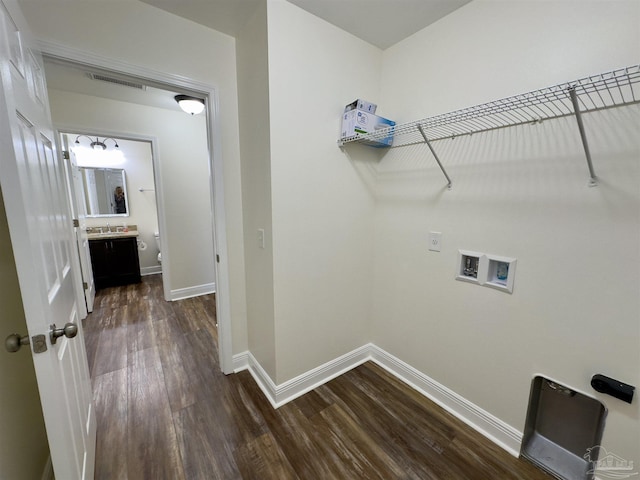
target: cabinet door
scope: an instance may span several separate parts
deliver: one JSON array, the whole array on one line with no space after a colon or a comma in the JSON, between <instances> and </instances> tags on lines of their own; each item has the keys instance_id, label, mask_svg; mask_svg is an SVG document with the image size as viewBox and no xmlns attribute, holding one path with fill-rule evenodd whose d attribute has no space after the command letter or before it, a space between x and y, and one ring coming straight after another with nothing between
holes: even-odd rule
<instances>
[{"instance_id":1,"label":"cabinet door","mask_svg":"<svg viewBox=\"0 0 640 480\"><path fill-rule=\"evenodd\" d=\"M140 281L140 272L138 252L136 239L132 237L130 238L122 238L110 240L110 259L111 274L115 281L119 284L135 283Z\"/></svg>"},{"instance_id":2,"label":"cabinet door","mask_svg":"<svg viewBox=\"0 0 640 480\"><path fill-rule=\"evenodd\" d=\"M110 275L109 260L108 256L109 252L109 240L90 240L89 245L92 267L96 288L100 288L107 286Z\"/></svg>"},{"instance_id":3,"label":"cabinet door","mask_svg":"<svg viewBox=\"0 0 640 480\"><path fill-rule=\"evenodd\" d=\"M139 261L136 238L132 237L126 238L90 240L90 248L91 260L96 288L102 288L112 286L131 284L141 282Z\"/></svg>"}]
</instances>

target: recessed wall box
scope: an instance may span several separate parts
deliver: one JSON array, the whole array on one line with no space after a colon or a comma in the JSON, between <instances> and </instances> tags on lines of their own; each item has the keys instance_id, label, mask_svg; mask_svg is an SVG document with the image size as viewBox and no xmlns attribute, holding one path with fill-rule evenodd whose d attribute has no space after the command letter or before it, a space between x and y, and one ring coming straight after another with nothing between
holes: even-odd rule
<instances>
[{"instance_id":1,"label":"recessed wall box","mask_svg":"<svg viewBox=\"0 0 640 480\"><path fill-rule=\"evenodd\" d=\"M514 281L516 264L516 259L512 258L491 255L487 255L488 267L486 280L483 285L511 293L512 293Z\"/></svg>"},{"instance_id":2,"label":"recessed wall box","mask_svg":"<svg viewBox=\"0 0 640 480\"><path fill-rule=\"evenodd\" d=\"M358 99L353 102L345 106L344 113L353 110L359 110L364 111L368 113L375 114L377 107L377 105L366 101L361 99Z\"/></svg>"},{"instance_id":3,"label":"recessed wall box","mask_svg":"<svg viewBox=\"0 0 640 480\"><path fill-rule=\"evenodd\" d=\"M550 379L537 375L532 382L530 396L520 454L537 466L559 479L568 480L594 480L594 474L599 458L601 441L604 429L607 409L600 401Z\"/></svg>"},{"instance_id":4,"label":"recessed wall box","mask_svg":"<svg viewBox=\"0 0 640 480\"><path fill-rule=\"evenodd\" d=\"M456 274L456 280L466 281L493 288L510 293L512 294L515 274L516 259L508 257L504 257L459 249Z\"/></svg>"},{"instance_id":5,"label":"recessed wall box","mask_svg":"<svg viewBox=\"0 0 640 480\"><path fill-rule=\"evenodd\" d=\"M458 280L481 284L480 280L483 276L483 265L481 261L483 254L481 253L471 251L459 250L458 255L456 278Z\"/></svg>"}]
</instances>

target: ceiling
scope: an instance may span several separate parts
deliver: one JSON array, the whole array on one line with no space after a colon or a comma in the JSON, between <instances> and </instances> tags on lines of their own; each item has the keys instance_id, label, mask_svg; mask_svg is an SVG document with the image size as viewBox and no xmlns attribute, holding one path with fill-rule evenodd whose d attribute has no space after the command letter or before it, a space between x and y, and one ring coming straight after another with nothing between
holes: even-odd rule
<instances>
[{"instance_id":1,"label":"ceiling","mask_svg":"<svg viewBox=\"0 0 640 480\"><path fill-rule=\"evenodd\" d=\"M288 1L354 35L382 49L389 47L445 16L472 0L288 0ZM148 86L141 89L91 78L87 69L75 67L45 58L45 71L49 88L133 103L180 111L173 97L178 93ZM230 35L236 36L261 0L140 0L148 4Z\"/></svg>"},{"instance_id":2,"label":"ceiling","mask_svg":"<svg viewBox=\"0 0 640 480\"><path fill-rule=\"evenodd\" d=\"M472 0L287 0L290 2L369 43L380 48L385 49L401 41L445 16Z\"/></svg>"},{"instance_id":3,"label":"ceiling","mask_svg":"<svg viewBox=\"0 0 640 480\"><path fill-rule=\"evenodd\" d=\"M386 49L429 25L472 0L288 0L288 1L369 43L382 49ZM184 18L233 36L237 35L258 4L260 0L140 0L143 2Z\"/></svg>"}]
</instances>

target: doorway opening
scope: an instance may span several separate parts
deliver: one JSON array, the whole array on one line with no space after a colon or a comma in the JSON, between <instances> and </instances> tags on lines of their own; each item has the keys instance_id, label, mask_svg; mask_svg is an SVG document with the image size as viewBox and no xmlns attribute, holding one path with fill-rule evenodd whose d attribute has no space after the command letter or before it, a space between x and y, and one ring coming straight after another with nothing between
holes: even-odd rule
<instances>
[{"instance_id":1,"label":"doorway opening","mask_svg":"<svg viewBox=\"0 0 640 480\"><path fill-rule=\"evenodd\" d=\"M167 272L172 254L181 265L179 256L186 251L211 259L211 270L214 274L220 365L223 373L233 373L228 284L228 265L219 263L226 255L226 231L223 192L222 170L219 141L219 126L216 119L217 93L213 87L163 73L142 70L138 67L128 67L102 58L98 63L75 51L51 52L44 45L45 72L50 82L49 67L77 71L98 73L102 76L145 86L149 89L162 91L166 102L172 102L176 106L146 105L132 100L95 97L102 108L89 108L87 101L91 96L90 92L81 90L71 91L67 81L64 88L57 89L55 79L50 83L50 102L54 124L61 131L89 131L110 135L119 127L118 135L125 131L145 132L142 136L153 137L157 150L153 152L155 186L158 215L158 230L163 238L162 271ZM154 109L188 121L197 119L182 112L172 98L174 93L195 95L203 99L207 108L200 120L204 133L203 147L206 159L198 174L187 170L194 165L194 156L189 153L188 147L195 144L192 134L185 129L180 141L168 141L150 128L158 118L149 118L144 127L126 128L121 124L107 123L114 118L114 108L105 106L109 101L128 106L128 121L145 109ZM164 293L167 301L209 293L212 281L184 286L185 276L172 271L172 286ZM83 117L80 121L64 114L66 101L70 101ZM175 129L177 120L163 122L166 127ZM172 165L167 159L172 156L179 160ZM201 209L194 208L194 200L199 200ZM208 235L210 244L208 248L205 239ZM199 261L200 269L207 262ZM148 189L143 185L132 188Z\"/></svg>"},{"instance_id":2,"label":"doorway opening","mask_svg":"<svg viewBox=\"0 0 640 480\"><path fill-rule=\"evenodd\" d=\"M89 240L96 237L96 233L112 232L135 236L139 260L139 269L142 276L163 273L159 245L160 234L156 193L161 194L155 183L153 152L153 139L131 138L127 135L84 130L77 130L72 132L60 132L61 143L65 152L65 167L70 190L69 195L73 216L77 221L76 244L79 257L84 290L84 299L88 313L92 312L96 288L96 275L91 260ZM92 149L90 143L104 142L105 148ZM170 276L168 267L162 278L167 280ZM172 282L166 281L166 287L170 286ZM82 294L78 300L82 304Z\"/></svg>"}]
</instances>

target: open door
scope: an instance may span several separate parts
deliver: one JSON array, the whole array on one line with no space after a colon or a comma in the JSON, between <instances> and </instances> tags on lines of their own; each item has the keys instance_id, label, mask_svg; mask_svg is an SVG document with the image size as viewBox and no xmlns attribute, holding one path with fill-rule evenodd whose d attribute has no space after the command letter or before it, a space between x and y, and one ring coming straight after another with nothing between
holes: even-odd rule
<instances>
[{"instance_id":1,"label":"open door","mask_svg":"<svg viewBox=\"0 0 640 480\"><path fill-rule=\"evenodd\" d=\"M74 248L72 227L63 166L56 154L53 129L50 118L42 60L34 45L16 0L0 0L0 185L5 205L28 331L28 335L13 335L15 348L31 348L55 476L60 480L93 479L96 426L86 352L76 293L78 265L72 253Z\"/></svg>"},{"instance_id":2,"label":"open door","mask_svg":"<svg viewBox=\"0 0 640 480\"><path fill-rule=\"evenodd\" d=\"M81 269L84 298L86 305L87 312L92 312L96 292L89 247L89 242L87 232L86 218L87 212L86 205L84 200L83 185L80 171L77 164L75 153L70 149L67 136L62 133L61 138L64 151L65 165L69 190L69 198L71 205L73 218L78 221L74 225L75 241Z\"/></svg>"}]
</instances>

